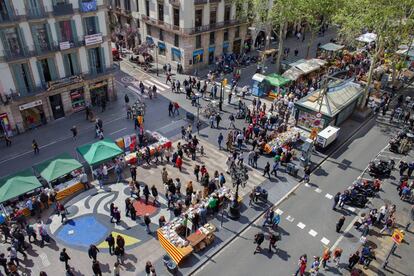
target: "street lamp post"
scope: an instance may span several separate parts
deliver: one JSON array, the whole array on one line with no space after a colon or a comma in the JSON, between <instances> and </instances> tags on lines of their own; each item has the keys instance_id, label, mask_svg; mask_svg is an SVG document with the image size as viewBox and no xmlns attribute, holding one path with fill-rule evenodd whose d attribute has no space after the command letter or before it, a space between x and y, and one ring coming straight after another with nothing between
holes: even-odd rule
<instances>
[{"instance_id":1,"label":"street lamp post","mask_svg":"<svg viewBox=\"0 0 414 276\"><path fill-rule=\"evenodd\" d=\"M230 172L233 183L233 186L236 186L236 190L234 198L230 204L229 210L229 214L228 215L231 219L236 220L240 218L240 205L238 200L239 196L239 187L241 184L244 188L248 179L247 168L245 168L242 163L241 165L235 165L231 168Z\"/></svg>"},{"instance_id":2,"label":"street lamp post","mask_svg":"<svg viewBox=\"0 0 414 276\"><path fill-rule=\"evenodd\" d=\"M201 95L200 93L196 93L195 95L197 98L197 126L196 124L197 128L197 134L199 134L199 122L200 122L199 117L200 103L200 99Z\"/></svg>"},{"instance_id":3,"label":"street lamp post","mask_svg":"<svg viewBox=\"0 0 414 276\"><path fill-rule=\"evenodd\" d=\"M220 85L220 97L219 106L219 110L222 111L223 99L223 83L221 80Z\"/></svg>"},{"instance_id":4,"label":"street lamp post","mask_svg":"<svg viewBox=\"0 0 414 276\"><path fill-rule=\"evenodd\" d=\"M156 75L159 76L158 60L158 46L155 46L156 58Z\"/></svg>"}]
</instances>

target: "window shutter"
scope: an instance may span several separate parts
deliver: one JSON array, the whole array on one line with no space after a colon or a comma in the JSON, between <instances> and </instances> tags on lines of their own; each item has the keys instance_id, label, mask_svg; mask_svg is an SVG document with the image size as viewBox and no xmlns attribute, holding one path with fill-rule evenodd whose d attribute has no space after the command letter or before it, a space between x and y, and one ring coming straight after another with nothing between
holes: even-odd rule
<instances>
[{"instance_id":1,"label":"window shutter","mask_svg":"<svg viewBox=\"0 0 414 276\"><path fill-rule=\"evenodd\" d=\"M70 54L62 54L62 58L65 72L65 77L69 77L71 75L70 73L70 69L69 62Z\"/></svg>"},{"instance_id":2,"label":"window shutter","mask_svg":"<svg viewBox=\"0 0 414 276\"><path fill-rule=\"evenodd\" d=\"M42 85L45 85L46 83L44 76L43 69L41 63L41 61L36 61L37 66L39 74L39 75L41 82Z\"/></svg>"},{"instance_id":3,"label":"window shutter","mask_svg":"<svg viewBox=\"0 0 414 276\"><path fill-rule=\"evenodd\" d=\"M99 19L98 16L94 16L94 21L96 33L100 33L99 23Z\"/></svg>"},{"instance_id":4,"label":"window shutter","mask_svg":"<svg viewBox=\"0 0 414 276\"><path fill-rule=\"evenodd\" d=\"M80 67L78 61L78 56L77 52L73 52L75 53L71 53L70 56L74 70L75 74L77 75L81 73Z\"/></svg>"},{"instance_id":5,"label":"window shutter","mask_svg":"<svg viewBox=\"0 0 414 276\"><path fill-rule=\"evenodd\" d=\"M24 63L23 66L23 68L25 72L25 74L27 77L29 85L29 88L32 89L35 87L34 81L32 77L31 72L29 68L29 63Z\"/></svg>"},{"instance_id":6,"label":"window shutter","mask_svg":"<svg viewBox=\"0 0 414 276\"><path fill-rule=\"evenodd\" d=\"M88 35L88 31L86 21L87 18L82 18L81 21L82 19L83 31L84 36L87 35Z\"/></svg>"},{"instance_id":7,"label":"window shutter","mask_svg":"<svg viewBox=\"0 0 414 276\"><path fill-rule=\"evenodd\" d=\"M10 52L10 48L4 32L3 30L0 30L0 39L2 42L3 48L5 52L5 54L8 54Z\"/></svg>"},{"instance_id":8,"label":"window shutter","mask_svg":"<svg viewBox=\"0 0 414 276\"><path fill-rule=\"evenodd\" d=\"M79 40L78 41L78 36L76 28L75 20L71 20L71 27L73 39L73 42L77 43Z\"/></svg>"},{"instance_id":9,"label":"window shutter","mask_svg":"<svg viewBox=\"0 0 414 276\"><path fill-rule=\"evenodd\" d=\"M54 58L48 58L47 61L52 80L56 80L59 79L59 75L55 64Z\"/></svg>"},{"instance_id":10,"label":"window shutter","mask_svg":"<svg viewBox=\"0 0 414 276\"><path fill-rule=\"evenodd\" d=\"M89 73L92 74L96 74L96 55L95 48L93 48L88 50L89 62Z\"/></svg>"},{"instance_id":11,"label":"window shutter","mask_svg":"<svg viewBox=\"0 0 414 276\"><path fill-rule=\"evenodd\" d=\"M99 53L101 68L101 72L105 72L106 68L105 61L104 49L101 47L97 48L99 49Z\"/></svg>"},{"instance_id":12,"label":"window shutter","mask_svg":"<svg viewBox=\"0 0 414 276\"><path fill-rule=\"evenodd\" d=\"M55 46L54 40L53 42L53 37L51 33L51 30L50 25L51 24L47 23L46 22L45 27L48 38L49 47L52 51L54 44Z\"/></svg>"},{"instance_id":13,"label":"window shutter","mask_svg":"<svg viewBox=\"0 0 414 276\"><path fill-rule=\"evenodd\" d=\"M17 27L16 30L17 33L19 38L20 45L24 52L25 53L29 52L28 51L28 48L25 40L24 35L20 27Z\"/></svg>"},{"instance_id":14,"label":"window shutter","mask_svg":"<svg viewBox=\"0 0 414 276\"><path fill-rule=\"evenodd\" d=\"M60 22L55 22L55 26L57 37L58 43L62 42L61 30L60 26Z\"/></svg>"},{"instance_id":15,"label":"window shutter","mask_svg":"<svg viewBox=\"0 0 414 276\"><path fill-rule=\"evenodd\" d=\"M21 69L20 64L13 64L8 66L10 66L11 67L11 71L14 77L15 85L17 92L21 94L27 94L27 90L24 85L23 73L22 73Z\"/></svg>"}]
</instances>

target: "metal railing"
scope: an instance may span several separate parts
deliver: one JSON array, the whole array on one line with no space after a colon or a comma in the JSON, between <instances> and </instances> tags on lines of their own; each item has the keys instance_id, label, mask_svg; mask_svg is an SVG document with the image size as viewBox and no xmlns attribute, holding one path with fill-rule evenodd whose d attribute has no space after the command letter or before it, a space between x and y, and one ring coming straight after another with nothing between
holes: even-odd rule
<instances>
[{"instance_id":1,"label":"metal railing","mask_svg":"<svg viewBox=\"0 0 414 276\"><path fill-rule=\"evenodd\" d=\"M40 8L26 8L26 18L29 19L37 19L46 18L47 16L47 14L44 8L42 7L38 7Z\"/></svg>"},{"instance_id":2,"label":"metal railing","mask_svg":"<svg viewBox=\"0 0 414 276\"><path fill-rule=\"evenodd\" d=\"M207 4L208 2L208 0L194 0L194 4L198 5L199 4Z\"/></svg>"},{"instance_id":3,"label":"metal railing","mask_svg":"<svg viewBox=\"0 0 414 276\"><path fill-rule=\"evenodd\" d=\"M47 90L47 86L44 84L40 84L42 85L35 86L28 88L20 90L16 89L10 89L10 93L5 94L6 99L4 101L2 98L2 103L5 105L9 104L16 100L26 97L32 96L45 91Z\"/></svg>"},{"instance_id":4,"label":"metal railing","mask_svg":"<svg viewBox=\"0 0 414 276\"><path fill-rule=\"evenodd\" d=\"M114 73L118 70L120 70L116 67L112 66L113 67L107 67L99 69L100 70L92 71L91 70L87 73L82 73L83 78L87 80L90 79L91 79L104 75Z\"/></svg>"},{"instance_id":5,"label":"metal railing","mask_svg":"<svg viewBox=\"0 0 414 276\"><path fill-rule=\"evenodd\" d=\"M56 16L69 15L74 13L73 7L72 3L64 3L62 4L57 4L53 6L53 15Z\"/></svg>"},{"instance_id":6,"label":"metal railing","mask_svg":"<svg viewBox=\"0 0 414 276\"><path fill-rule=\"evenodd\" d=\"M211 31L223 28L226 28L245 23L246 22L246 18L223 21L191 28L181 28L178 26L173 25L150 17L145 15L142 15L142 19L147 23L153 25L162 26L164 29L173 31L189 35L205 32Z\"/></svg>"},{"instance_id":7,"label":"metal railing","mask_svg":"<svg viewBox=\"0 0 414 276\"><path fill-rule=\"evenodd\" d=\"M9 13L5 14L1 14L0 17L0 24L3 23L8 23L18 21L22 18L22 16L17 14L17 10L13 10Z\"/></svg>"}]
</instances>

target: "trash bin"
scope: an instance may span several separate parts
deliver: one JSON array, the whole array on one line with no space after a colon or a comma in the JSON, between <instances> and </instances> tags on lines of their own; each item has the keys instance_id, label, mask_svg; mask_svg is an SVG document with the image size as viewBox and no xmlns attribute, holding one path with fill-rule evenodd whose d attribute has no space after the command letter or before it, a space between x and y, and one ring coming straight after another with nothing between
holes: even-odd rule
<instances>
[{"instance_id":1,"label":"trash bin","mask_svg":"<svg viewBox=\"0 0 414 276\"><path fill-rule=\"evenodd\" d=\"M171 260L167 263L166 267L167 265L167 269L172 275L176 275L177 271L178 273L178 268L176 264L173 260Z\"/></svg>"}]
</instances>

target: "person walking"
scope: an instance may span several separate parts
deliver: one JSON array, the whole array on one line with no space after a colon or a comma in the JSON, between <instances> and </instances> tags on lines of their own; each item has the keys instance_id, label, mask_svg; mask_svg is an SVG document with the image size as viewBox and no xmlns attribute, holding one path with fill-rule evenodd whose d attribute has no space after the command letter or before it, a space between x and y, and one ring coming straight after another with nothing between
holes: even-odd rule
<instances>
[{"instance_id":1,"label":"person walking","mask_svg":"<svg viewBox=\"0 0 414 276\"><path fill-rule=\"evenodd\" d=\"M348 266L348 267L351 271L353 268L358 262L360 258L359 253L359 251L356 251L356 252L352 254L349 258L348 263L349 261Z\"/></svg>"},{"instance_id":2,"label":"person walking","mask_svg":"<svg viewBox=\"0 0 414 276\"><path fill-rule=\"evenodd\" d=\"M279 162L277 161L275 162L274 162L272 170L270 174L274 174L275 177L278 177L277 172L277 171L279 167Z\"/></svg>"},{"instance_id":3,"label":"person walking","mask_svg":"<svg viewBox=\"0 0 414 276\"><path fill-rule=\"evenodd\" d=\"M267 162L264 168L263 172L263 176L267 175L269 179L271 178L270 173L270 164L271 163Z\"/></svg>"},{"instance_id":4,"label":"person walking","mask_svg":"<svg viewBox=\"0 0 414 276\"><path fill-rule=\"evenodd\" d=\"M92 265L92 270L95 276L102 276L102 272L101 269L100 264L97 260L93 260Z\"/></svg>"},{"instance_id":5,"label":"person walking","mask_svg":"<svg viewBox=\"0 0 414 276\"><path fill-rule=\"evenodd\" d=\"M336 206L337 206L340 200L341 194L339 191L334 197L333 200L334 201L333 204L332 210L336 210Z\"/></svg>"},{"instance_id":6,"label":"person walking","mask_svg":"<svg viewBox=\"0 0 414 276\"><path fill-rule=\"evenodd\" d=\"M222 142L224 138L223 133L222 135L221 131L218 137L218 142L219 150L223 149L222 148Z\"/></svg>"},{"instance_id":7,"label":"person walking","mask_svg":"<svg viewBox=\"0 0 414 276\"><path fill-rule=\"evenodd\" d=\"M255 254L261 251L262 247L261 249L261 245L263 242L265 237L263 233L264 232L259 232L255 235L254 239L254 243L257 245L255 250L253 254Z\"/></svg>"},{"instance_id":8,"label":"person walking","mask_svg":"<svg viewBox=\"0 0 414 276\"><path fill-rule=\"evenodd\" d=\"M145 184L143 191L143 192L145 199L145 205L148 205L149 198L150 194L150 192L149 188L147 184Z\"/></svg>"},{"instance_id":9,"label":"person walking","mask_svg":"<svg viewBox=\"0 0 414 276\"><path fill-rule=\"evenodd\" d=\"M68 263L71 258L70 257L67 253L66 251L66 247L65 249L64 247L60 253L60 258L59 256L60 261L65 263L65 268L66 270L70 270L70 268L69 263Z\"/></svg>"},{"instance_id":10,"label":"person walking","mask_svg":"<svg viewBox=\"0 0 414 276\"><path fill-rule=\"evenodd\" d=\"M154 206L159 205L161 205L159 201L158 200L158 194L159 194L157 189L154 184L151 188L151 193L153 197L154 198L153 203Z\"/></svg>"},{"instance_id":11,"label":"person walking","mask_svg":"<svg viewBox=\"0 0 414 276\"><path fill-rule=\"evenodd\" d=\"M219 125L222 119L220 115L221 114L217 114L215 117L217 128L218 129L220 129Z\"/></svg>"},{"instance_id":12,"label":"person walking","mask_svg":"<svg viewBox=\"0 0 414 276\"><path fill-rule=\"evenodd\" d=\"M342 255L343 250L340 248L336 248L333 253L333 260L337 268L338 266L339 268L340 259Z\"/></svg>"},{"instance_id":13,"label":"person walking","mask_svg":"<svg viewBox=\"0 0 414 276\"><path fill-rule=\"evenodd\" d=\"M120 276L120 272L122 269L122 267L121 267L119 262L117 260L114 264L113 273L114 276Z\"/></svg>"},{"instance_id":14,"label":"person walking","mask_svg":"<svg viewBox=\"0 0 414 276\"><path fill-rule=\"evenodd\" d=\"M341 216L337 223L336 224L336 232L339 233L340 233L342 227L345 221L345 216Z\"/></svg>"},{"instance_id":15,"label":"person walking","mask_svg":"<svg viewBox=\"0 0 414 276\"><path fill-rule=\"evenodd\" d=\"M301 256L298 261L298 268L294 275L297 276L299 274L301 276L302 276L306 273L305 272L307 265L307 255L305 254Z\"/></svg>"},{"instance_id":16,"label":"person walking","mask_svg":"<svg viewBox=\"0 0 414 276\"><path fill-rule=\"evenodd\" d=\"M273 233L271 233L269 237L269 247L268 249L270 253L272 250L273 247L276 251L277 249L276 243L277 241L277 236Z\"/></svg>"},{"instance_id":17,"label":"person walking","mask_svg":"<svg viewBox=\"0 0 414 276\"><path fill-rule=\"evenodd\" d=\"M229 122L229 128L233 128L234 129L236 128L235 123L235 118L233 114L230 114L229 117L230 124Z\"/></svg>"},{"instance_id":18,"label":"person walking","mask_svg":"<svg viewBox=\"0 0 414 276\"><path fill-rule=\"evenodd\" d=\"M107 242L109 250L110 255L113 255L114 254L115 246L115 240L112 234L113 233L108 233L110 234L106 237L105 241Z\"/></svg>"},{"instance_id":19,"label":"person walking","mask_svg":"<svg viewBox=\"0 0 414 276\"><path fill-rule=\"evenodd\" d=\"M7 267L7 258L6 258L4 253L0 253L0 266L2 266L4 271L5 276L6 275L9 275L9 271Z\"/></svg>"},{"instance_id":20,"label":"person walking","mask_svg":"<svg viewBox=\"0 0 414 276\"><path fill-rule=\"evenodd\" d=\"M75 140L78 134L78 131L76 125L73 125L71 129L70 130L72 133L72 138Z\"/></svg>"},{"instance_id":21,"label":"person walking","mask_svg":"<svg viewBox=\"0 0 414 276\"><path fill-rule=\"evenodd\" d=\"M97 254L99 251L99 250L95 245L91 244L88 250L88 254L89 258L94 260L95 262L97 259Z\"/></svg>"},{"instance_id":22,"label":"person walking","mask_svg":"<svg viewBox=\"0 0 414 276\"><path fill-rule=\"evenodd\" d=\"M130 167L130 171L131 177L134 182L136 181L137 173L137 167L135 165L131 165Z\"/></svg>"},{"instance_id":23,"label":"person walking","mask_svg":"<svg viewBox=\"0 0 414 276\"><path fill-rule=\"evenodd\" d=\"M306 167L305 165L304 171L304 175L303 179L305 183L309 183L310 179L311 170L309 165L307 165Z\"/></svg>"},{"instance_id":24,"label":"person walking","mask_svg":"<svg viewBox=\"0 0 414 276\"><path fill-rule=\"evenodd\" d=\"M150 234L151 234L150 226L151 222L151 220L148 213L146 213L144 217L144 221L146 228L147 233Z\"/></svg>"},{"instance_id":25,"label":"person walking","mask_svg":"<svg viewBox=\"0 0 414 276\"><path fill-rule=\"evenodd\" d=\"M38 144L34 138L32 141L32 147L35 155L39 154L40 151L39 148Z\"/></svg>"},{"instance_id":26,"label":"person walking","mask_svg":"<svg viewBox=\"0 0 414 276\"><path fill-rule=\"evenodd\" d=\"M331 256L331 252L328 247L323 253L322 258L322 262L321 262L323 269L326 269L327 262L330 260Z\"/></svg>"}]
</instances>

